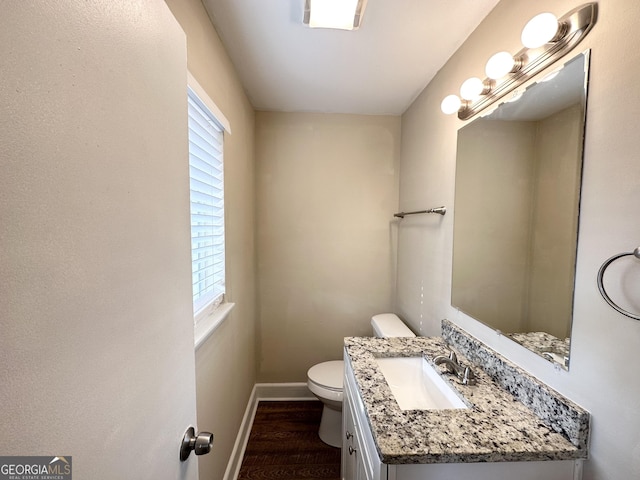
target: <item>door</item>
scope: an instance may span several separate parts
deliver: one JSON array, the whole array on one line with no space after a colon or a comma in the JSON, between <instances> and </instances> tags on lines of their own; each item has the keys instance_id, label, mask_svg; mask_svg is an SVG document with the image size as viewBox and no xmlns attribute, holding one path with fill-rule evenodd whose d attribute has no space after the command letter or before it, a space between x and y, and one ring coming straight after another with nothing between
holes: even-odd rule
<instances>
[{"instance_id":1,"label":"door","mask_svg":"<svg viewBox=\"0 0 640 480\"><path fill-rule=\"evenodd\" d=\"M179 462L179 445L186 428L195 424L195 382L191 292L186 94L186 51L184 34L163 2L140 0L70 0L62 2L27 1L0 1L0 335L0 456L71 456L73 479L197 479L197 463L193 455L185 462Z\"/></svg>"}]
</instances>

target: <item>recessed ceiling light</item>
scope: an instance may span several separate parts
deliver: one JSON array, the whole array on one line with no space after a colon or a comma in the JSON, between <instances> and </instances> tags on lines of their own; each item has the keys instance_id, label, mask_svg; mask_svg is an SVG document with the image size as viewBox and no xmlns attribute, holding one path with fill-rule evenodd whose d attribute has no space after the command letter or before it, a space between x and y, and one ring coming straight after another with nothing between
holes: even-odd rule
<instances>
[{"instance_id":1,"label":"recessed ceiling light","mask_svg":"<svg viewBox=\"0 0 640 480\"><path fill-rule=\"evenodd\" d=\"M325 28L349 30L353 30L359 28L366 4L368 0L306 0L305 4L304 23L312 28Z\"/></svg>"}]
</instances>

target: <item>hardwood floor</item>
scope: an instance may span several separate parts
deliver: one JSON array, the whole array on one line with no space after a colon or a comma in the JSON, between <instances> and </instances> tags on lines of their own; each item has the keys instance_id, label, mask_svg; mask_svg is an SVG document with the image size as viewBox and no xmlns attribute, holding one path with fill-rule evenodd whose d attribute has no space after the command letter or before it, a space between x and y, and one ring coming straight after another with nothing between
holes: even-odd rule
<instances>
[{"instance_id":1,"label":"hardwood floor","mask_svg":"<svg viewBox=\"0 0 640 480\"><path fill-rule=\"evenodd\" d=\"M318 431L322 410L322 403L318 401L261 401L258 405L254 421L238 478L238 480L340 480L340 460L341 450L324 444L318 437Z\"/></svg>"}]
</instances>

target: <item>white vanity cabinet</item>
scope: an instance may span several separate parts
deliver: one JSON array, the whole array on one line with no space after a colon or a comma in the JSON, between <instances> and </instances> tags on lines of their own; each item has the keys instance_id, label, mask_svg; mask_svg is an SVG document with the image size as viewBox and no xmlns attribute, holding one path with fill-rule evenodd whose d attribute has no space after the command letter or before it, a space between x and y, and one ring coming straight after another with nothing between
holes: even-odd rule
<instances>
[{"instance_id":1,"label":"white vanity cabinet","mask_svg":"<svg viewBox=\"0 0 640 480\"><path fill-rule=\"evenodd\" d=\"M380 462L372 435L366 417L364 406L358 394L354 376L348 361L346 361L344 387L343 412L343 439L341 473L342 480L387 480L387 466Z\"/></svg>"},{"instance_id":2,"label":"white vanity cabinet","mask_svg":"<svg viewBox=\"0 0 640 480\"><path fill-rule=\"evenodd\" d=\"M342 480L366 480L367 476L364 469L364 461L363 454L358 437L356 437L355 428L355 424L352 409L346 403L343 407L343 431L344 437L342 451L341 476Z\"/></svg>"},{"instance_id":3,"label":"white vanity cabinet","mask_svg":"<svg viewBox=\"0 0 640 480\"><path fill-rule=\"evenodd\" d=\"M581 480L582 466L581 461L566 460L560 461L539 461L475 463L427 464L412 464L392 465L381 463L366 415L364 404L360 397L348 355L345 355L345 369L343 411L343 438L341 476L342 480L499 480L505 479L536 480L543 478L547 480Z\"/></svg>"}]
</instances>

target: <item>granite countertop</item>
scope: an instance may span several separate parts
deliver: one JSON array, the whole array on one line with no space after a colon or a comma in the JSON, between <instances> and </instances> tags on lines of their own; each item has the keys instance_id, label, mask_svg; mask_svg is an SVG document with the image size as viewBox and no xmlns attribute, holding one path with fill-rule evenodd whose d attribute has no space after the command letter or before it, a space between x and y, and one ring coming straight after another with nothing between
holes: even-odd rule
<instances>
[{"instance_id":1,"label":"granite countertop","mask_svg":"<svg viewBox=\"0 0 640 480\"><path fill-rule=\"evenodd\" d=\"M518 333L505 334L528 349L540 355L549 352L554 353L561 357L568 357L570 349L570 339L566 338L563 340L556 337L546 332L516 332Z\"/></svg>"},{"instance_id":2,"label":"granite countertop","mask_svg":"<svg viewBox=\"0 0 640 480\"><path fill-rule=\"evenodd\" d=\"M345 339L345 347L365 409L366 414L381 461L388 464L407 464L561 460L586 458L586 450L577 447L561 434L544 424L541 419L515 397L497 384L480 368L473 365L454 348L462 365L471 365L477 379L475 386L463 385L450 375L442 375L468 405L469 409L423 410L401 410L375 361L377 357L423 356L439 371L444 372L444 366L434 366L431 360L438 355L447 355L451 348L439 337L391 338L349 337Z\"/></svg>"}]
</instances>

